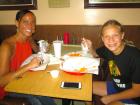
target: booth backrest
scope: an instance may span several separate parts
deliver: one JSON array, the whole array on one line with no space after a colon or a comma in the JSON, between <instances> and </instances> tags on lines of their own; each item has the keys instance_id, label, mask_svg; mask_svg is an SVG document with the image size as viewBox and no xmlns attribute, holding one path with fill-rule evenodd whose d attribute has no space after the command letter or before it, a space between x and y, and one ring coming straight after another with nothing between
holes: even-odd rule
<instances>
[{"instance_id":1,"label":"booth backrest","mask_svg":"<svg viewBox=\"0 0 140 105\"><path fill-rule=\"evenodd\" d=\"M50 42L57 39L57 36L62 37L65 32L68 32L70 36L70 43L73 44L79 44L81 40L82 37L84 37L88 38L93 41L95 49L101 45L101 42L99 34L101 26L99 25L37 25L36 27L36 31L33 37L34 37L35 40L39 40L41 39L48 40ZM125 36L127 40L133 41L135 45L139 48L140 48L140 40L139 42L140 36L140 25L126 25L124 26L125 32ZM0 40L2 40L12 35L16 32L16 28L15 25L0 25Z\"/></svg>"}]
</instances>

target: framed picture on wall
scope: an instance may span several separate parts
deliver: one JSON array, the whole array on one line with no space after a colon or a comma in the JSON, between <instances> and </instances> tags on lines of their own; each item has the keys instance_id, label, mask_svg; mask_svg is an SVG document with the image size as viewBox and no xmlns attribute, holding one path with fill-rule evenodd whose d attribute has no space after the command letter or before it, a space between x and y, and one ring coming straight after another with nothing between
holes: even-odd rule
<instances>
[{"instance_id":1,"label":"framed picture on wall","mask_svg":"<svg viewBox=\"0 0 140 105\"><path fill-rule=\"evenodd\" d=\"M140 8L140 0L84 0L84 8Z\"/></svg>"},{"instance_id":2,"label":"framed picture on wall","mask_svg":"<svg viewBox=\"0 0 140 105\"><path fill-rule=\"evenodd\" d=\"M31 9L32 10L37 9L37 0L0 0L0 10L13 10L26 9Z\"/></svg>"}]
</instances>

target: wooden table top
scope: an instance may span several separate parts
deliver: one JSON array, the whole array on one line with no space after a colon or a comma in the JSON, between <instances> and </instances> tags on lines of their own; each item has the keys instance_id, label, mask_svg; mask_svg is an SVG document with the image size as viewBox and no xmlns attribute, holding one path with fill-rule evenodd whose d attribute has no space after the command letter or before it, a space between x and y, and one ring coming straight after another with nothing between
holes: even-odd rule
<instances>
[{"instance_id":1,"label":"wooden table top","mask_svg":"<svg viewBox=\"0 0 140 105\"><path fill-rule=\"evenodd\" d=\"M22 78L19 78L12 81L5 87L5 90L9 92L23 93L28 94L38 95L54 97L59 98L65 98L79 100L91 101L92 99L92 74L77 75L73 75L65 72L59 69L59 65L49 65L46 70L40 71L30 71L24 74ZM82 88L80 89L65 89L60 87L62 81L73 82L81 82L82 86ZM55 70L54 69L60 70L60 72L59 77L55 78L52 78L49 72L47 71L51 70Z\"/></svg>"}]
</instances>

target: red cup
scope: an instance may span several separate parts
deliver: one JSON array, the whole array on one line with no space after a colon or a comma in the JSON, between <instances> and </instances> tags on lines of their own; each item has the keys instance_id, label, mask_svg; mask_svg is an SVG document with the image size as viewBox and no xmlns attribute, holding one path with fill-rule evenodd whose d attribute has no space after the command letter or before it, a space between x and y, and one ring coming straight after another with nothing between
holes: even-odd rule
<instances>
[{"instance_id":1,"label":"red cup","mask_svg":"<svg viewBox=\"0 0 140 105\"><path fill-rule=\"evenodd\" d=\"M69 44L70 40L70 37L68 32L65 32L64 35L64 40L63 38L64 44Z\"/></svg>"}]
</instances>

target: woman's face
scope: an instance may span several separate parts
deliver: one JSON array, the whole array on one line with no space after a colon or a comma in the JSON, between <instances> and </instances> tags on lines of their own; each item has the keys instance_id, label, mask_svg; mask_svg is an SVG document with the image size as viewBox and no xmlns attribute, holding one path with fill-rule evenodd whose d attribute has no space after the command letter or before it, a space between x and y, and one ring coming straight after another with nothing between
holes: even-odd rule
<instances>
[{"instance_id":1,"label":"woman's face","mask_svg":"<svg viewBox=\"0 0 140 105\"><path fill-rule=\"evenodd\" d=\"M123 40L122 42L124 35L124 33L120 32L120 30L118 26L113 25L109 25L109 26L104 27L102 34L102 40L104 44L108 49L114 53L120 52L122 50Z\"/></svg>"},{"instance_id":2,"label":"woman's face","mask_svg":"<svg viewBox=\"0 0 140 105\"><path fill-rule=\"evenodd\" d=\"M27 37L32 35L35 31L35 27L36 21L35 17L32 13L28 13L24 15L21 19L22 20L16 21L16 25L18 29L19 34L23 35Z\"/></svg>"}]
</instances>

